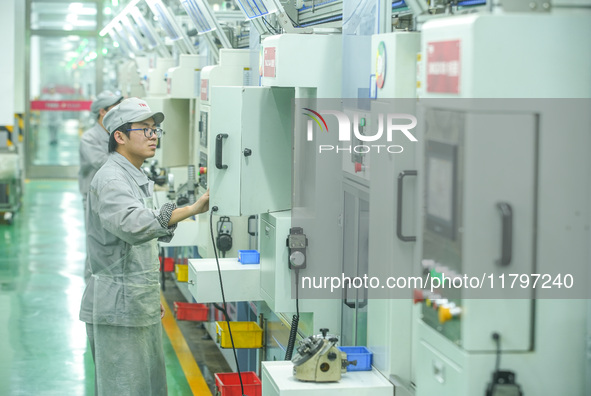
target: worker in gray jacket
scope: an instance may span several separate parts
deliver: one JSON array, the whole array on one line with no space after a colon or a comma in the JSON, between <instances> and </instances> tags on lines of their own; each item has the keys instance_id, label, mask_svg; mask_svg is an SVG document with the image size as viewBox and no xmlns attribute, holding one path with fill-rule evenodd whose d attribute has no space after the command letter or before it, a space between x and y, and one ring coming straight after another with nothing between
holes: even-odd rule
<instances>
[{"instance_id":1,"label":"worker in gray jacket","mask_svg":"<svg viewBox=\"0 0 591 396\"><path fill-rule=\"evenodd\" d=\"M123 100L123 96L117 95L110 91L106 90L98 95L91 105L91 113L96 122L92 127L84 132L81 138L79 148L80 167L78 177L80 192L83 198L84 208L90 184L95 174L102 165L106 162L108 155L108 149L109 133L105 128L103 124L103 118L109 110Z\"/></svg>"},{"instance_id":2,"label":"worker in gray jacket","mask_svg":"<svg viewBox=\"0 0 591 396\"><path fill-rule=\"evenodd\" d=\"M96 122L91 128L84 132L81 138L79 146L79 151L80 167L78 176L79 188L83 201L83 206L86 219L86 204L89 187L93 177L100 168L106 161L108 157L108 151L109 133L105 128L103 124L103 119L108 111L123 100L122 96L114 94L113 92L106 90L98 95L91 105L91 113ZM85 270L84 275L86 284L90 278L90 268L87 256L85 263Z\"/></svg>"},{"instance_id":3,"label":"worker in gray jacket","mask_svg":"<svg viewBox=\"0 0 591 396\"><path fill-rule=\"evenodd\" d=\"M92 274L82 298L80 319L86 323L87 333L95 363L96 395L111 396L115 395L160 396L167 394L165 367L160 322L165 310L160 302L159 268L157 240L171 241L177 222L208 210L209 196L208 191L192 205L178 209L173 201L155 209L152 200L153 184L140 169L145 159L154 156L158 140L163 131L157 126L165 119L163 113L151 111L145 101L135 98L124 100L105 115L103 122L109 133L109 158L92 180L88 195L88 221L87 244Z\"/></svg>"}]
</instances>

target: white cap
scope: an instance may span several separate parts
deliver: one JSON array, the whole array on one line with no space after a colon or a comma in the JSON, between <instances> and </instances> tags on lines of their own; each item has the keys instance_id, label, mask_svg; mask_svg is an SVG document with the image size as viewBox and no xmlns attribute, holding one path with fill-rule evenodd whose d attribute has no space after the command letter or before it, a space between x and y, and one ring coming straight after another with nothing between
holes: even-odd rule
<instances>
[{"instance_id":1,"label":"white cap","mask_svg":"<svg viewBox=\"0 0 591 396\"><path fill-rule=\"evenodd\" d=\"M101 108L102 109L105 109L117 103L122 100L123 100L123 96L119 95L115 95L112 91L104 90L106 91L101 92L93 102L90 110L93 115L97 118Z\"/></svg>"},{"instance_id":2,"label":"white cap","mask_svg":"<svg viewBox=\"0 0 591 396\"><path fill-rule=\"evenodd\" d=\"M164 114L160 112L152 112L146 102L135 97L125 99L120 103L107 112L103 119L103 124L109 133L113 133L116 129L126 123L138 122L153 118L155 124L158 125L164 120Z\"/></svg>"}]
</instances>

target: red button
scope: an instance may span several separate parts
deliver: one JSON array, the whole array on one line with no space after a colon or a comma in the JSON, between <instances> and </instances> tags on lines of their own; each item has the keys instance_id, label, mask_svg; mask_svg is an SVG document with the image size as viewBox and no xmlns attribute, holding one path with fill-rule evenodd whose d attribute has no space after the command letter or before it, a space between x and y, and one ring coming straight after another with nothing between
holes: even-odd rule
<instances>
[{"instance_id":1,"label":"red button","mask_svg":"<svg viewBox=\"0 0 591 396\"><path fill-rule=\"evenodd\" d=\"M414 304L421 302L422 302L425 300L424 295L422 290L418 289L414 289L413 292L413 298Z\"/></svg>"}]
</instances>

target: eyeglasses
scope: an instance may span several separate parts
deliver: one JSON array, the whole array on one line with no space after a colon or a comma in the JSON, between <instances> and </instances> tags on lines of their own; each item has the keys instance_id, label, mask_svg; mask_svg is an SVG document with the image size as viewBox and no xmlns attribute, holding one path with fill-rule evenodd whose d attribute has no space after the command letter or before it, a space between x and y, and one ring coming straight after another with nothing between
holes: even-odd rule
<instances>
[{"instance_id":1,"label":"eyeglasses","mask_svg":"<svg viewBox=\"0 0 591 396\"><path fill-rule=\"evenodd\" d=\"M127 131L142 131L144 132L144 136L149 139L150 137L151 139L154 134L158 137L156 138L161 138L163 131L161 128L139 128L135 129L127 129Z\"/></svg>"}]
</instances>

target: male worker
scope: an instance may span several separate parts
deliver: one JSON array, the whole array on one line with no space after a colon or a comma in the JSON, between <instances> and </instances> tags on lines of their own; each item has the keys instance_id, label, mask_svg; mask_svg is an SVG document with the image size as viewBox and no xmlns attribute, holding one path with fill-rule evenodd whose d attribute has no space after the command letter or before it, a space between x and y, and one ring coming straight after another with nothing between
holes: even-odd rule
<instances>
[{"instance_id":1,"label":"male worker","mask_svg":"<svg viewBox=\"0 0 591 396\"><path fill-rule=\"evenodd\" d=\"M84 209L90 184L95 174L106 161L108 156L108 149L109 133L105 128L103 124L103 118L108 111L123 100L123 96L114 94L112 91L105 90L98 95L91 105L91 113L96 122L91 128L84 132L80 141L79 149L80 167L78 177L79 185L79 189L83 199Z\"/></svg>"},{"instance_id":2,"label":"male worker","mask_svg":"<svg viewBox=\"0 0 591 396\"><path fill-rule=\"evenodd\" d=\"M154 156L158 139L163 132L158 126L164 119L163 113L151 111L146 102L136 98L124 99L104 116L103 123L109 133L109 158L92 180L88 195L88 219L87 244L92 274L82 298L80 319L86 323L87 333L95 362L96 394L100 396L126 395L149 396L167 395L166 379L160 319L165 315L160 300L158 250L156 240L170 241L177 222L208 210L209 195L208 191L192 205L177 209L173 202L164 204L160 209L154 208L152 201L153 184L140 169L145 159Z\"/></svg>"}]
</instances>

